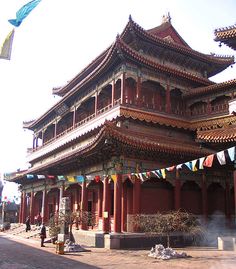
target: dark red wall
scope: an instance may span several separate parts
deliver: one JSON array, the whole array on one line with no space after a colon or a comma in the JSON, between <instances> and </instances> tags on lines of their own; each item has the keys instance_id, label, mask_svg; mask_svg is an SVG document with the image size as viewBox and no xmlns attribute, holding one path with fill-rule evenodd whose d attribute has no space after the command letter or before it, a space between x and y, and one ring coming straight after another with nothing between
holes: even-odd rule
<instances>
[{"instance_id":1,"label":"dark red wall","mask_svg":"<svg viewBox=\"0 0 236 269\"><path fill-rule=\"evenodd\" d=\"M183 185L181 189L181 208L187 211L188 212L195 214L201 214L202 212L202 207L201 190L197 184L195 182L191 181L186 181Z\"/></svg>"},{"instance_id":2,"label":"dark red wall","mask_svg":"<svg viewBox=\"0 0 236 269\"><path fill-rule=\"evenodd\" d=\"M153 181L152 180L144 182L141 186L141 213L148 214L153 214L158 212L164 212L168 211L173 210L174 206L174 195L173 188L171 184L165 181L157 180Z\"/></svg>"}]
</instances>

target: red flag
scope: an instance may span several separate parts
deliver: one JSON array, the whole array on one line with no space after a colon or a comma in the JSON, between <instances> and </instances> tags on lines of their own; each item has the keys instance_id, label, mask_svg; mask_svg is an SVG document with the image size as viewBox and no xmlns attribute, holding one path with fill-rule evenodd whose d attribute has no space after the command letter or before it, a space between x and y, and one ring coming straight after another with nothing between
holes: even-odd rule
<instances>
[{"instance_id":1,"label":"red flag","mask_svg":"<svg viewBox=\"0 0 236 269\"><path fill-rule=\"evenodd\" d=\"M214 154L210 154L212 155L208 155L205 160L203 164L204 166L208 167L212 167L214 156Z\"/></svg>"},{"instance_id":2,"label":"red flag","mask_svg":"<svg viewBox=\"0 0 236 269\"><path fill-rule=\"evenodd\" d=\"M95 176L94 179L97 184L100 180L100 176Z\"/></svg>"}]
</instances>

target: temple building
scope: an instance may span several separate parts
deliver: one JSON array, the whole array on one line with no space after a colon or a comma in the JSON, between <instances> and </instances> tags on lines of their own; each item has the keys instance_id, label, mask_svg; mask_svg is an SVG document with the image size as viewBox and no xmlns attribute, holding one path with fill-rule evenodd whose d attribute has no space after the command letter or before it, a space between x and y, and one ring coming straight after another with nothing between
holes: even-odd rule
<instances>
[{"instance_id":1,"label":"temple building","mask_svg":"<svg viewBox=\"0 0 236 269\"><path fill-rule=\"evenodd\" d=\"M40 211L45 222L58 210L61 197L69 197L71 210L90 212L94 215L94 222L92 226L87 222L82 220L80 227L82 231L92 230L107 233L120 233L133 232L128 220L132 214L152 214L173 210L184 209L207 221L216 213L230 223L235 216L234 161L228 149L235 151L236 131L230 132L236 122L234 110L230 114L229 109L236 95L236 79L219 83L212 82L209 78L219 73L234 64L234 57L211 54L204 54L193 49L187 44L173 26L169 16L164 16L161 25L148 30L142 28L130 17L127 24L121 34L116 36L116 40L77 75L64 86L53 89L53 94L62 97L57 103L36 120L24 123L24 128L33 131L33 144L28 156L30 168L11 180L21 185L22 193L20 215L20 222L24 223L27 215L31 215L31 222ZM224 42L229 34L221 34L216 30L217 40ZM217 157L219 152L225 158L223 163ZM235 40L228 45L235 47Z\"/></svg>"}]
</instances>

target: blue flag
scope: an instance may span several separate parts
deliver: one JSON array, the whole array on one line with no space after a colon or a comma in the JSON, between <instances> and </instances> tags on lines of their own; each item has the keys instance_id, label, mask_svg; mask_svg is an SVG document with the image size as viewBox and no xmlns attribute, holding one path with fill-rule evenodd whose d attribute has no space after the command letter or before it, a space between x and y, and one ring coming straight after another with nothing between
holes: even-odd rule
<instances>
[{"instance_id":1,"label":"blue flag","mask_svg":"<svg viewBox=\"0 0 236 269\"><path fill-rule=\"evenodd\" d=\"M34 0L26 4L21 8L17 11L16 15L16 19L12 19L8 20L8 22L17 27L20 26L20 25L22 22L34 8L38 5L41 0Z\"/></svg>"}]
</instances>

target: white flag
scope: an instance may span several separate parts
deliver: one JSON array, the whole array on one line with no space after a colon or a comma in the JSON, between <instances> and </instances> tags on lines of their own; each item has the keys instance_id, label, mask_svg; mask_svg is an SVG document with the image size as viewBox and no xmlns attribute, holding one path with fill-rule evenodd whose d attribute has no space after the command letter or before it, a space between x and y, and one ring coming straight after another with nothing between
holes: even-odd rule
<instances>
[{"instance_id":1,"label":"white flag","mask_svg":"<svg viewBox=\"0 0 236 269\"><path fill-rule=\"evenodd\" d=\"M217 152L216 156L217 154L217 158L220 164L222 165L226 164L226 160L224 151L219 151L221 152Z\"/></svg>"}]
</instances>

